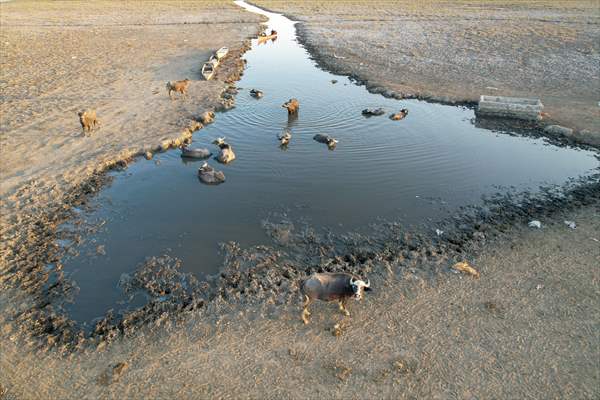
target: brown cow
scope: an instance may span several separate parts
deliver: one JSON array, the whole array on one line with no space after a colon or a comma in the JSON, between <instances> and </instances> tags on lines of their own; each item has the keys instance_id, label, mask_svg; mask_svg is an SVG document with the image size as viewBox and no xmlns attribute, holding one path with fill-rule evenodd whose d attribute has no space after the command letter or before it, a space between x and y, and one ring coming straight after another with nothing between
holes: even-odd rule
<instances>
[{"instance_id":1,"label":"brown cow","mask_svg":"<svg viewBox=\"0 0 600 400\"><path fill-rule=\"evenodd\" d=\"M400 112L390 115L390 119L393 120L401 120L405 118L408 113L408 110L406 109L402 109Z\"/></svg>"},{"instance_id":2,"label":"brown cow","mask_svg":"<svg viewBox=\"0 0 600 400\"><path fill-rule=\"evenodd\" d=\"M78 112L78 114L84 135L87 136L86 133L90 133L91 131L96 129L97 125L99 125L96 114L96 111L88 109L88 110Z\"/></svg>"},{"instance_id":3,"label":"brown cow","mask_svg":"<svg viewBox=\"0 0 600 400\"><path fill-rule=\"evenodd\" d=\"M288 114L296 114L298 111L299 107L299 103L297 99L293 98L287 102L282 105L282 107L287 109L288 110Z\"/></svg>"},{"instance_id":4,"label":"brown cow","mask_svg":"<svg viewBox=\"0 0 600 400\"><path fill-rule=\"evenodd\" d=\"M167 82L166 87L168 91L169 97L173 100L172 92L177 92L181 93L184 98L187 98L187 91L190 81L190 80L186 78L186 79L178 81L172 82Z\"/></svg>"}]
</instances>

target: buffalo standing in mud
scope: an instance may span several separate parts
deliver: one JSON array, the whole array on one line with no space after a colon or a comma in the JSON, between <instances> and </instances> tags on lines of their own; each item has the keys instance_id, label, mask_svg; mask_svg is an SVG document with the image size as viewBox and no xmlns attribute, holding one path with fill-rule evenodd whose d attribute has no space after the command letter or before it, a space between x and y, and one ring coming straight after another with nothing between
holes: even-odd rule
<instances>
[{"instance_id":1,"label":"buffalo standing in mud","mask_svg":"<svg viewBox=\"0 0 600 400\"><path fill-rule=\"evenodd\" d=\"M187 98L187 91L190 81L190 80L186 78L186 79L178 81L172 82L167 82L166 87L170 98L173 100L173 95L172 97L173 92L178 92L185 98Z\"/></svg>"},{"instance_id":2,"label":"buffalo standing in mud","mask_svg":"<svg viewBox=\"0 0 600 400\"><path fill-rule=\"evenodd\" d=\"M91 131L96 129L99 124L95 110L86 110L84 111L80 111L78 114L84 135L91 132Z\"/></svg>"},{"instance_id":3,"label":"buffalo standing in mud","mask_svg":"<svg viewBox=\"0 0 600 400\"><path fill-rule=\"evenodd\" d=\"M315 273L302 282L300 286L300 291L304 299L302 315L302 319L305 324L309 323L308 317L310 314L308 307L313 300L317 299L328 302L333 301L337 301L340 309L346 316L350 315L346 307L347 300L353 297L358 301L362 299L365 291L371 291L369 279L365 282L350 274L346 273Z\"/></svg>"}]
</instances>

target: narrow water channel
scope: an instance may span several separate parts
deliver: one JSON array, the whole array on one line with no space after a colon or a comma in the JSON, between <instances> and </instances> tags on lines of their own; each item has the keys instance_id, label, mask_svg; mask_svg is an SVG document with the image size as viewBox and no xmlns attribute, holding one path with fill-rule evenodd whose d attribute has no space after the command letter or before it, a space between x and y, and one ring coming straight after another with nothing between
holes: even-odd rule
<instances>
[{"instance_id":1,"label":"narrow water channel","mask_svg":"<svg viewBox=\"0 0 600 400\"><path fill-rule=\"evenodd\" d=\"M307 52L297 41L294 23L283 16L261 10L242 2L236 4L269 17L267 30L276 29L279 39L262 44L253 39L251 51L246 52L247 66L233 110L217 115L216 122L194 134L193 145L218 150L211 142L217 137L225 136L238 158L227 166L210 159L209 164L225 173L226 182L218 186L203 185L196 176L202 161L183 160L178 149L159 154L152 161L139 160L125 171L114 173L114 181L93 200L96 209L84 218L94 221L106 221L101 230L87 238L77 250L79 254L65 259L65 270L81 289L72 303L65 306L75 320L85 322L102 315L109 309L119 310L140 305L126 302L118 284L121 273L131 273L146 257L168 253L182 260L184 270L200 276L217 273L222 262L218 246L220 242L237 241L244 247L268 242L260 222L276 213L285 213L292 218L305 220L314 227L339 231L364 230L378 218L400 220L406 224L419 224L442 218L460 206L477 204L483 195L495 193L500 186L532 191L544 184L558 184L590 173L600 165L594 152L549 145L544 140L496 133L474 126L474 110L413 100L399 101L372 94L347 79L318 69ZM281 105L292 96L300 101L298 118L290 119ZM312 139L318 132L337 138L339 143L333 151ZM292 131L292 139L287 149L281 149L276 137L284 128ZM361 115L361 109L382 106L387 115L366 118ZM403 108L410 110L407 119L392 122L387 116ZM258 100L248 95L251 88L262 90L265 96ZM102 246L104 254L97 253L98 246Z\"/></svg>"}]
</instances>

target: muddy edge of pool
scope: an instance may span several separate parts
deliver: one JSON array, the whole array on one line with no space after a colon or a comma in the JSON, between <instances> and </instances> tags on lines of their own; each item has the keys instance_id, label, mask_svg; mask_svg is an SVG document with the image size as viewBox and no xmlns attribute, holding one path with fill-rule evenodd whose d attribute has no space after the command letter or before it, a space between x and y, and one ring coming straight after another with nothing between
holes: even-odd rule
<instances>
[{"instance_id":1,"label":"muddy edge of pool","mask_svg":"<svg viewBox=\"0 0 600 400\"><path fill-rule=\"evenodd\" d=\"M430 81L429 74L419 74L412 70L405 78L395 77L403 71L395 69L394 78L382 76L386 66L373 65L373 61L364 66L360 57L366 55L362 51L346 48L354 42L347 40L345 29L352 29L353 15L347 17L342 5L325 6L320 10L323 14L320 19L311 19L306 12L316 7L315 3L283 6L279 3L264 0L253 3L259 7L271 7L270 12L282 13L292 20L299 21L296 25L299 41L308 51L319 67L335 74L349 76L355 83L366 86L369 92L397 99L418 99L440 104L459 105L476 108L479 94L501 95L521 97L542 97L542 102L551 97L552 114L535 123L524 123L518 120L502 119L481 119L482 124L491 124L499 126L499 130L527 130L533 137L545 136L554 144L575 144L600 148L600 113L597 107L597 99L592 98L578 99L576 93L567 98L564 94L557 94L553 90L535 85L526 92L518 88L531 86L525 79L522 84L516 76L506 82L497 82L493 85L501 87L503 83L508 87L501 89L495 88L491 91L480 82L477 94L473 94L473 86L477 80L466 77L457 80L456 73L450 70L435 79L448 79L452 90L447 90L445 81L438 86ZM546 127L558 124L574 128L574 132L566 134L557 130L543 131ZM372 40L371 46L375 48L387 48L392 51L390 42L377 43L377 38L366 35L364 41ZM524 71L531 75L547 74L546 70L534 70L532 66L524 65ZM412 48L398 50L403 54L389 53L391 59L411 54ZM415 59L411 69L428 68L428 63ZM371 15L376 11L370 10L364 18L374 18L375 23L384 17ZM484 58L494 57L484 48L478 48ZM587 93L591 91L582 89L588 82L583 78L586 84L579 83L577 89ZM424 30L431 28L431 21L424 21ZM451 7L443 6L440 13L451 11ZM338 52L344 53L344 57L336 57L335 50L337 45ZM327 25L338 19L342 25ZM398 32L383 29L394 37ZM447 29L438 27L434 29L434 37L439 33L439 29ZM562 69L565 65L554 63L554 67ZM522 13L535 12L526 7ZM561 98L565 108L558 107ZM387 22L400 24L404 21L401 17L398 22ZM406 82L405 79L415 79L415 82ZM539 24L553 22L539 20ZM421 52L428 52L421 48L414 51ZM535 46L535 44L527 43L522 46ZM329 42L320 38L331 37ZM513 57L518 58L518 53L511 53ZM362 8L354 12L366 12ZM597 83L593 81L589 83L592 87ZM411 15L410 6L406 14ZM378 10L386 6L378 5ZM443 24L443 20L433 19ZM512 23L519 20L520 14ZM506 47L503 51L512 51ZM564 29L553 27L547 29ZM562 47L555 51L563 51Z\"/></svg>"},{"instance_id":2,"label":"muddy edge of pool","mask_svg":"<svg viewBox=\"0 0 600 400\"><path fill-rule=\"evenodd\" d=\"M379 223L369 234L347 233L338 236L315 231L286 218L280 221L265 221L264 227L275 244L243 249L234 242L223 244L224 262L221 273L202 281L180 270L180 262L171 255L150 257L120 284L124 290L145 290L152 298L146 306L121 316L109 311L86 333L58 309L53 308L53 300L64 300L76 289L68 279L57 275L50 284L48 271L31 271L18 290L13 290L15 303L3 305L7 329L20 332L13 336L29 347L39 350L54 348L63 354L97 347L101 350L124 335L129 337L147 325L158 327L171 320L185 320L187 312L193 312L211 321L247 308L293 304L298 300L297 285L302 278L316 271L346 271L362 276L366 275L381 288L386 280L401 277L408 271L427 280L446 273L455 262L473 259L480 250L500 245L514 234L514 227L525 226L532 218L546 222L559 219L563 213L586 206L600 207L600 173L571 183L561 188L553 187L544 188L541 194L519 193L499 194L486 200L482 207L468 207L436 225L445 233L438 237L430 228L407 227L393 222ZM83 189L87 190L105 183L100 180ZM33 253L33 259L47 257L42 253ZM15 281L6 281L4 287L14 286ZM28 292L26 296L18 294L23 289ZM41 247L49 244L40 242Z\"/></svg>"}]
</instances>

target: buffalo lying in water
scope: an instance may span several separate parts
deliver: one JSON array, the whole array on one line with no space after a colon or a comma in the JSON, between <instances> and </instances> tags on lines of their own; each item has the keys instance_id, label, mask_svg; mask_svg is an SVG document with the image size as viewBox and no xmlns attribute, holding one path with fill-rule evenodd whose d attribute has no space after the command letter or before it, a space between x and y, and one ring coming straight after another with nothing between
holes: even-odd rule
<instances>
[{"instance_id":1,"label":"buffalo lying in water","mask_svg":"<svg viewBox=\"0 0 600 400\"><path fill-rule=\"evenodd\" d=\"M220 153L217 157L217 161L225 164L229 163L234 160L236 156L232 149L231 145L225 142L224 138L218 138L213 141L213 144L217 145L220 149Z\"/></svg>"},{"instance_id":2,"label":"buffalo lying in water","mask_svg":"<svg viewBox=\"0 0 600 400\"><path fill-rule=\"evenodd\" d=\"M336 146L338 142L339 141L333 138L332 138L327 135L320 134L316 134L313 138L316 142L327 144L328 148L332 151Z\"/></svg>"},{"instance_id":3,"label":"buffalo lying in water","mask_svg":"<svg viewBox=\"0 0 600 400\"><path fill-rule=\"evenodd\" d=\"M182 147L181 150L181 157L200 159L204 159L209 157L213 154L206 148L194 148Z\"/></svg>"},{"instance_id":4,"label":"buffalo lying in water","mask_svg":"<svg viewBox=\"0 0 600 400\"><path fill-rule=\"evenodd\" d=\"M201 181L206 184L212 185L216 185L225 182L225 177L223 171L218 171L213 168L205 162L202 167L199 168L198 172L198 176Z\"/></svg>"},{"instance_id":5,"label":"buffalo lying in water","mask_svg":"<svg viewBox=\"0 0 600 400\"><path fill-rule=\"evenodd\" d=\"M408 114L408 110L407 109L403 109L396 113L390 115L390 119L393 120L400 120L404 119L407 115Z\"/></svg>"}]
</instances>

